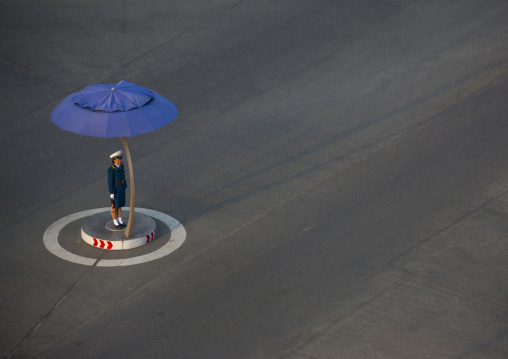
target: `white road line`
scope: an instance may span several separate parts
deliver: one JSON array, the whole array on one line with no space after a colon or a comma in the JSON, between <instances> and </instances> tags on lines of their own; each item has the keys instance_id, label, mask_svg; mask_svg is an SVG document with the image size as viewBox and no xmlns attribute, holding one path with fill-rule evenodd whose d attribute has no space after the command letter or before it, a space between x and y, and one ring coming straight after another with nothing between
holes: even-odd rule
<instances>
[{"instance_id":1,"label":"white road line","mask_svg":"<svg viewBox=\"0 0 508 359\"><path fill-rule=\"evenodd\" d=\"M103 208L88 210L69 215L53 223L45 232L43 236L44 243L47 249L56 256L74 263L92 266L97 262L96 266L109 267L135 265L161 258L171 253L181 246L185 240L186 236L186 231L182 224L174 218L166 214L152 210L143 208L136 208L136 211L152 217L161 221L167 225L171 232L170 240L163 246L157 250L151 253L136 257L117 260L101 260L84 257L72 253L61 247L58 241L58 236L61 230L68 224L78 219L98 213L111 210L108 207Z\"/></svg>"}]
</instances>

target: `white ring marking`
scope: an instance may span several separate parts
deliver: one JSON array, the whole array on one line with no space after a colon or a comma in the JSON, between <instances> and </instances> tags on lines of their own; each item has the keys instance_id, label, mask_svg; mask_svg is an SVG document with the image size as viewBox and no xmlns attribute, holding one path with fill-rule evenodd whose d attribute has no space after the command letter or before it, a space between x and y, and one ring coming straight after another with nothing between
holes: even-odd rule
<instances>
[{"instance_id":1,"label":"white ring marking","mask_svg":"<svg viewBox=\"0 0 508 359\"><path fill-rule=\"evenodd\" d=\"M182 224L172 217L166 214L153 210L142 208L136 208L135 210L159 220L166 224L171 232L170 240L163 246L154 252L140 256L116 260L101 260L84 257L74 254L61 247L58 241L58 236L61 230L68 224L78 219L98 213L111 210L108 206L104 208L93 209L75 213L62 218L51 225L45 232L43 236L44 243L47 249L56 256L68 261L76 263L90 266L97 262L96 266L106 267L134 265L161 258L171 253L181 246L185 240L186 236L186 231Z\"/></svg>"}]
</instances>

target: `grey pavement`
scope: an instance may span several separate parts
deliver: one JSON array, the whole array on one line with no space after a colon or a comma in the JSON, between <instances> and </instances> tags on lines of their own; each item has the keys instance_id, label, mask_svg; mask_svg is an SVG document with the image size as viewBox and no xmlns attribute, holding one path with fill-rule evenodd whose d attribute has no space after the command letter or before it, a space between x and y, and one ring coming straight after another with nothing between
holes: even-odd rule
<instances>
[{"instance_id":1,"label":"grey pavement","mask_svg":"<svg viewBox=\"0 0 508 359\"><path fill-rule=\"evenodd\" d=\"M0 303L0 358L273 358L296 359L353 358L508 358L508 2L500 0L360 1L328 0L96 1L1 1L0 6ZM42 240L51 224L74 213L109 206L106 180L110 154L122 148L122 140L81 137L50 124L49 112L67 95L93 83L113 83L123 79L154 90L177 103L181 114L170 126L128 140L136 179L136 205L170 215L182 223L187 235L182 247L162 258L131 266L104 267L72 263L48 252ZM171 230L157 219L157 238L146 246L126 251L103 251L81 241L79 219L60 230L58 244L76 255L97 259L122 259L152 254L171 240Z\"/></svg>"}]
</instances>

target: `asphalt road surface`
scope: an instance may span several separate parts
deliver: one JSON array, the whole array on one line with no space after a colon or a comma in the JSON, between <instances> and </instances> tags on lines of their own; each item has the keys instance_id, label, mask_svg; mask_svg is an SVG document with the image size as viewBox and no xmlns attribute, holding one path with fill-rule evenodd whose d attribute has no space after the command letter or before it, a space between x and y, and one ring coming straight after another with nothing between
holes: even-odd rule
<instances>
[{"instance_id":1,"label":"asphalt road surface","mask_svg":"<svg viewBox=\"0 0 508 359\"><path fill-rule=\"evenodd\" d=\"M508 358L508 3L503 0L405 0L239 0L55 1L8 0L0 2L0 358L283 358L287 359L364 358ZM56 242L69 253L92 260L93 264L78 264L50 253L42 240L48 228L64 217L110 205L106 181L110 154L122 148L122 140L81 137L50 124L50 111L66 96L94 83L115 83L123 79L154 90L176 103L181 115L168 127L129 139L136 184L136 206L171 216L185 228L185 240L179 248L163 257L133 265L99 266L101 260L148 258L172 241L172 227L157 218L157 238L143 247L121 252L93 248L80 238L80 218L72 220L57 232Z\"/></svg>"}]
</instances>

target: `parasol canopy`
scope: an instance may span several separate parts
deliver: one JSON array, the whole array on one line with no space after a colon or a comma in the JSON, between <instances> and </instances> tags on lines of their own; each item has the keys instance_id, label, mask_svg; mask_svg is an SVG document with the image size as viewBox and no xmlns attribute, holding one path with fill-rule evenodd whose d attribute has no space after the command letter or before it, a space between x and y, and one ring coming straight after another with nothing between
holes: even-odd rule
<instances>
[{"instance_id":1,"label":"parasol canopy","mask_svg":"<svg viewBox=\"0 0 508 359\"><path fill-rule=\"evenodd\" d=\"M172 122L179 113L175 104L153 91L123 80L116 84L97 84L89 86L80 91L68 96L54 108L51 114L51 121L65 131L73 132L83 136L89 136L105 138L118 137L131 137L141 134L154 131L159 128Z\"/></svg>"}]
</instances>

